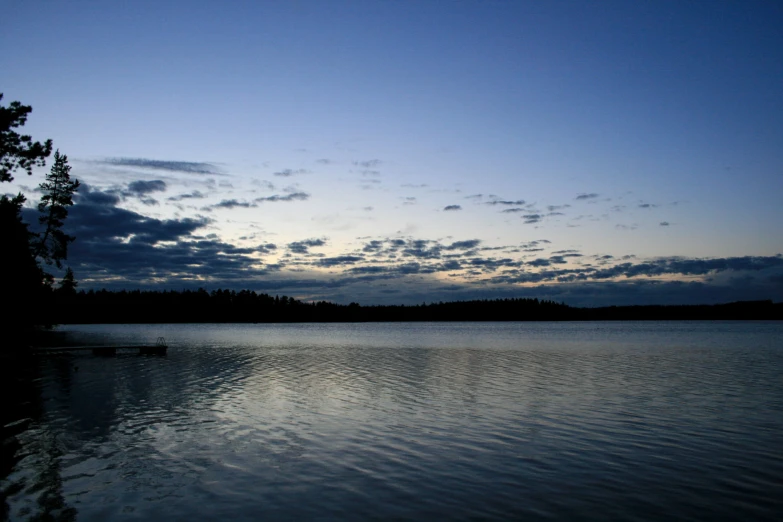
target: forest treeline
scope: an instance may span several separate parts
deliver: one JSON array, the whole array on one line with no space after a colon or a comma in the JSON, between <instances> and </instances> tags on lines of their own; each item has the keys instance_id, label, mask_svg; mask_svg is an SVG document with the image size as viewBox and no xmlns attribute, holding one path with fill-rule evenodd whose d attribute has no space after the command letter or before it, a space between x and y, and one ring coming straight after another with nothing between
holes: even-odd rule
<instances>
[{"instance_id":1,"label":"forest treeline","mask_svg":"<svg viewBox=\"0 0 783 522\"><path fill-rule=\"evenodd\" d=\"M501 321L643 320L760 320L783 319L783 304L770 301L752 301L713 305L642 306L618 306L594 308L579 308L547 300L519 298L423 303L419 305L381 305L363 306L356 303L345 305L323 301L308 303L285 296L275 296L251 291L215 290L211 292L200 289L177 291L76 291L55 293L57 305L51 308L53 315L48 318L52 323L68 324L101 323L174 323L229 322L252 323L297 322Z\"/></svg>"}]
</instances>

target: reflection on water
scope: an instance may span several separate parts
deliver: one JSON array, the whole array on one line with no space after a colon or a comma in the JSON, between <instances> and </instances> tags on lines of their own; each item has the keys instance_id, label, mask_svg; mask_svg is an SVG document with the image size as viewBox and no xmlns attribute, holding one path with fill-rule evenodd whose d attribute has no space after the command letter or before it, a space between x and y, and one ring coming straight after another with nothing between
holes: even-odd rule
<instances>
[{"instance_id":1,"label":"reflection on water","mask_svg":"<svg viewBox=\"0 0 783 522\"><path fill-rule=\"evenodd\" d=\"M74 344L144 342L163 334L171 342L168 357L122 355L110 359L85 355L40 358L35 365L41 410L18 436L21 457L3 483L11 520L49 515L60 520L152 519L479 518L623 519L778 519L783 512L781 436L783 432L783 325L772 323L481 323L471 324L257 325L160 325L69 327L67 336Z\"/></svg>"}]
</instances>

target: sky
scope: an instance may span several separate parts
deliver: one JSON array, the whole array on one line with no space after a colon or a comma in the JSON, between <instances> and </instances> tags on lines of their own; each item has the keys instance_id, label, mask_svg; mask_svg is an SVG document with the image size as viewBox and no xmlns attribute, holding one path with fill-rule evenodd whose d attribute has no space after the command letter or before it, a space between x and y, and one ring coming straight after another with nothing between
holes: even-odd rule
<instances>
[{"instance_id":1,"label":"sky","mask_svg":"<svg viewBox=\"0 0 783 522\"><path fill-rule=\"evenodd\" d=\"M578 306L711 303L757 299L783 300L783 3L771 1L480 1L90 2L12 1L0 21L0 104L18 100L34 108L23 130L39 140L50 138L68 159L82 185L66 226L76 238L67 259L83 289L140 289L231 288L341 303L394 304L533 296ZM0 193L24 192L33 207L46 167L0 186Z\"/></svg>"}]
</instances>

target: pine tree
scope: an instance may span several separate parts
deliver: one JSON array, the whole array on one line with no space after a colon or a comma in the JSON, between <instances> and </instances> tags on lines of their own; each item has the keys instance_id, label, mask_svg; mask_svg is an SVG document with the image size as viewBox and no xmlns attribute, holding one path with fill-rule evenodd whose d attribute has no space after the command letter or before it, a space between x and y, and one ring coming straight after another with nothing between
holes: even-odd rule
<instances>
[{"instance_id":1,"label":"pine tree","mask_svg":"<svg viewBox=\"0 0 783 522\"><path fill-rule=\"evenodd\" d=\"M75 279L72 269L68 267L64 276L59 284L58 293L65 295L74 295L76 292L76 287L79 285Z\"/></svg>"},{"instance_id":2,"label":"pine tree","mask_svg":"<svg viewBox=\"0 0 783 522\"><path fill-rule=\"evenodd\" d=\"M62 227L68 214L68 207L73 205L73 195L80 185L77 179L71 180L70 173L71 167L68 163L67 156L60 154L58 149L54 156L54 163L44 183L39 185L43 195L37 207L40 213L39 222L45 226L44 230L38 237L35 246L35 257L41 259L48 264L54 263L58 268L62 267L62 260L67 259L67 247L75 238L63 232Z\"/></svg>"}]
</instances>

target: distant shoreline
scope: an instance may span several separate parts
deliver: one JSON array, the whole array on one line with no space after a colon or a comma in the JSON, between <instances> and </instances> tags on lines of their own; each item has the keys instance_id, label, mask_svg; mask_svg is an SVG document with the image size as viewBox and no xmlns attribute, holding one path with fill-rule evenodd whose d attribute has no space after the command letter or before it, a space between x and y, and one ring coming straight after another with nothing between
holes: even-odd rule
<instances>
[{"instance_id":1,"label":"distant shoreline","mask_svg":"<svg viewBox=\"0 0 783 522\"><path fill-rule=\"evenodd\" d=\"M523 298L442 302L416 305L377 305L363 306L356 303L345 305L322 301L307 303L295 299L245 291L218 290L210 293L200 290L179 292L103 291L81 292L59 297L48 320L50 324L230 323L440 322L515 321L625 321L684 320L783 320L783 304L770 301L746 301L709 305L635 305L588 308L574 307L553 301Z\"/></svg>"}]
</instances>

